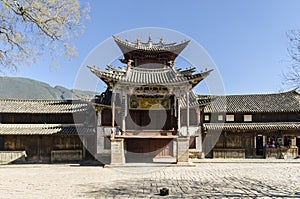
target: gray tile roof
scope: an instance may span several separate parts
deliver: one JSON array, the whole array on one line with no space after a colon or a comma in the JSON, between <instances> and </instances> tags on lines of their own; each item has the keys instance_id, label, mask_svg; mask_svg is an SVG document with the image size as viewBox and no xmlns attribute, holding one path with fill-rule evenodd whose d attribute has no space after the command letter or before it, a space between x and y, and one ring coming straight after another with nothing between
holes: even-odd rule
<instances>
[{"instance_id":1,"label":"gray tile roof","mask_svg":"<svg viewBox=\"0 0 300 199\"><path fill-rule=\"evenodd\" d=\"M86 127L85 127L81 125L75 125L55 124L0 124L0 135L43 135L64 134L93 134L95 130L94 128Z\"/></svg>"},{"instance_id":2,"label":"gray tile roof","mask_svg":"<svg viewBox=\"0 0 300 199\"><path fill-rule=\"evenodd\" d=\"M70 113L81 112L87 110L88 104L85 103L81 101L63 100L31 100L11 99L0 99L0 113Z\"/></svg>"},{"instance_id":3,"label":"gray tile roof","mask_svg":"<svg viewBox=\"0 0 300 199\"><path fill-rule=\"evenodd\" d=\"M165 51L172 52L176 54L178 54L187 46L190 41L185 41L179 44L175 43L166 44L164 43L157 43L149 42L145 43L141 42L132 42L127 40L123 40L118 37L114 36L113 37L115 41L122 51L123 53L127 53L135 50L154 51Z\"/></svg>"},{"instance_id":4,"label":"gray tile roof","mask_svg":"<svg viewBox=\"0 0 300 199\"><path fill-rule=\"evenodd\" d=\"M111 106L111 102L112 92L110 89L108 89L99 95L95 96L95 98L93 102L97 104L99 104L107 106ZM117 92L116 97L115 105L119 107L121 106L121 100L119 95Z\"/></svg>"},{"instance_id":5,"label":"gray tile roof","mask_svg":"<svg viewBox=\"0 0 300 199\"><path fill-rule=\"evenodd\" d=\"M198 99L197 95L195 95L193 91L190 91L189 96L189 107L199 107L201 105ZM181 107L184 108L188 105L187 104L186 97L183 97L181 100Z\"/></svg>"},{"instance_id":6,"label":"gray tile roof","mask_svg":"<svg viewBox=\"0 0 300 199\"><path fill-rule=\"evenodd\" d=\"M244 113L263 112L300 112L300 95L294 90L290 91L281 93L271 94L263 94L241 95L214 96L210 97L212 101L210 105L206 106L204 111L207 113L214 112L221 112L236 113L240 112ZM204 98L200 94L199 99Z\"/></svg>"},{"instance_id":7,"label":"gray tile roof","mask_svg":"<svg viewBox=\"0 0 300 199\"><path fill-rule=\"evenodd\" d=\"M300 130L300 122L270 122L268 123L206 123L202 125L204 125L204 129L209 130L214 130L233 131L258 131L262 130L267 131L271 131L290 130Z\"/></svg>"},{"instance_id":8,"label":"gray tile roof","mask_svg":"<svg viewBox=\"0 0 300 199\"><path fill-rule=\"evenodd\" d=\"M89 67L91 71L108 85L112 88L112 84L119 82L119 83L137 85L176 85L184 83L188 84L196 85L202 80L209 75L212 70L200 73L194 74L189 74L185 75L180 72L169 67L163 68L152 69L135 67L128 67L126 71L120 71L116 72L111 70L107 71L102 71L95 68Z\"/></svg>"}]
</instances>

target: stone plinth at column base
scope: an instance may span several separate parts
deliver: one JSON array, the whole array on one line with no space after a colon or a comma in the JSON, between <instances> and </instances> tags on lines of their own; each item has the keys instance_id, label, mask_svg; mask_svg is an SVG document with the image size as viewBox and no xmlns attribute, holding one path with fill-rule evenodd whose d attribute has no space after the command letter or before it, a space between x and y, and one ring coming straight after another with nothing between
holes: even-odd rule
<instances>
[{"instance_id":1,"label":"stone plinth at column base","mask_svg":"<svg viewBox=\"0 0 300 199\"><path fill-rule=\"evenodd\" d=\"M190 161L186 162L177 162L176 166L180 166L179 167L181 166L186 167L195 167L196 165L192 162L188 162Z\"/></svg>"},{"instance_id":2,"label":"stone plinth at column base","mask_svg":"<svg viewBox=\"0 0 300 199\"><path fill-rule=\"evenodd\" d=\"M119 139L120 138L116 139L111 139L111 165L121 165L125 164L124 146L124 139Z\"/></svg>"},{"instance_id":3,"label":"stone plinth at column base","mask_svg":"<svg viewBox=\"0 0 300 199\"><path fill-rule=\"evenodd\" d=\"M177 164L185 164L189 162L189 138L187 137L178 137L177 140Z\"/></svg>"},{"instance_id":4,"label":"stone plinth at column base","mask_svg":"<svg viewBox=\"0 0 300 199\"><path fill-rule=\"evenodd\" d=\"M205 157L205 153L203 152L198 151L200 150L194 149L189 149L189 158L193 159L197 158L198 159L204 159Z\"/></svg>"},{"instance_id":5,"label":"stone plinth at column base","mask_svg":"<svg viewBox=\"0 0 300 199\"><path fill-rule=\"evenodd\" d=\"M197 158L201 159L205 159L205 153L203 152L199 152L199 157Z\"/></svg>"}]
</instances>

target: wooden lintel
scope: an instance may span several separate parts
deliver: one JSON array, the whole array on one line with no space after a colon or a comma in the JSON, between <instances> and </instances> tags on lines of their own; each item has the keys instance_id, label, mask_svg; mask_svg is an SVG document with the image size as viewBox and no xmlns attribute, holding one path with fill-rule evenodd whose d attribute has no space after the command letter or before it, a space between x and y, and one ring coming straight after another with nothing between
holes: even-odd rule
<instances>
[{"instance_id":1,"label":"wooden lintel","mask_svg":"<svg viewBox=\"0 0 300 199\"><path fill-rule=\"evenodd\" d=\"M115 136L115 138L146 138L150 139L148 138L155 139L171 139L178 138L178 136L169 135L165 136L148 136L142 135L144 136L133 136L125 135L121 135L119 136Z\"/></svg>"}]
</instances>

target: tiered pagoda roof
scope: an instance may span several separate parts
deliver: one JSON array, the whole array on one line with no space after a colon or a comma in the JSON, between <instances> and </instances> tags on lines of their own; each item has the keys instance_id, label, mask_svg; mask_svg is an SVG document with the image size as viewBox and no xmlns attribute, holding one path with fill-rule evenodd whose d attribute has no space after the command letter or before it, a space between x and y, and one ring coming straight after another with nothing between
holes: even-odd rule
<instances>
[{"instance_id":1,"label":"tiered pagoda roof","mask_svg":"<svg viewBox=\"0 0 300 199\"><path fill-rule=\"evenodd\" d=\"M147 68L129 67L124 70L120 70L112 69L112 67L107 67L108 71L104 71L91 67L89 67L92 72L108 85L111 89L115 83L119 83L131 85L177 85L185 83L191 84L193 88L201 81L210 74L211 70L200 73L192 74L194 73L185 73L185 71L179 71L169 67L153 69Z\"/></svg>"},{"instance_id":2,"label":"tiered pagoda roof","mask_svg":"<svg viewBox=\"0 0 300 199\"><path fill-rule=\"evenodd\" d=\"M113 36L115 41L123 53L124 58L120 61L127 64L127 66L119 69L109 66L106 67L106 71L98 69L94 67L89 67L92 72L107 84L110 89L117 83L128 85L166 85L164 86L189 84L193 87L210 74L211 70L199 73L195 73L197 68L191 68L184 70L174 68L174 60L181 51L188 45L189 41L186 41L180 44L174 43L165 44L162 39L157 43L152 42L152 38L150 36L148 42L143 44L138 37L137 42L131 42L126 40L122 40L117 37Z\"/></svg>"},{"instance_id":3,"label":"tiered pagoda roof","mask_svg":"<svg viewBox=\"0 0 300 199\"><path fill-rule=\"evenodd\" d=\"M138 38L136 42L129 41L127 40L123 40L116 36L113 36L114 39L116 43L119 47L124 55L125 59L129 59L131 58L131 54L137 52L137 51L146 53L145 52L149 53L149 52L162 54L169 55L167 56L171 59L169 60L175 60L175 59L183 50L188 44L191 41L184 41L181 43L164 43L162 39L162 37L159 42L156 43L152 42L152 39L150 35L149 38L148 42L141 42L140 38Z\"/></svg>"}]
</instances>

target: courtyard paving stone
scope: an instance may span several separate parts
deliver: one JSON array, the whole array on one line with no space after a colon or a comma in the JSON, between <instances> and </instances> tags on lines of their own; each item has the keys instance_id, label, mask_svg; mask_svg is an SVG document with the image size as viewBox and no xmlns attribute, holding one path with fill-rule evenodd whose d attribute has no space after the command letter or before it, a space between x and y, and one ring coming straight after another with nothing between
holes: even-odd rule
<instances>
[{"instance_id":1,"label":"courtyard paving stone","mask_svg":"<svg viewBox=\"0 0 300 199\"><path fill-rule=\"evenodd\" d=\"M233 163L200 163L193 167L138 167L116 168L105 168L93 166L59 165L18 165L0 166L0 198L111 198L300 198L300 164L286 163L287 164L275 163L251 163L247 164ZM159 190L164 187L169 189L170 196L159 196Z\"/></svg>"}]
</instances>

